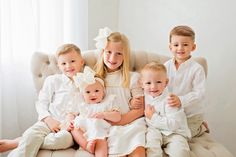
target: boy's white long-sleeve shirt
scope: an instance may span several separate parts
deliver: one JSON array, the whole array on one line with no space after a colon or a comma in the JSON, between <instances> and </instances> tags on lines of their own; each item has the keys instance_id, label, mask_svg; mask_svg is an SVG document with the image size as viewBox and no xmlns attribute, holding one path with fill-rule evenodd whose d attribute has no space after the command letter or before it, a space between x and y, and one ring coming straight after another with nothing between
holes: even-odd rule
<instances>
[{"instance_id":1,"label":"boy's white long-sleeve shirt","mask_svg":"<svg viewBox=\"0 0 236 157\"><path fill-rule=\"evenodd\" d=\"M166 88L163 93L159 96L154 98L152 96L145 94L145 105L150 104L148 105L154 106L155 112L152 117L151 119L146 118L147 125L150 127L153 127L160 130L162 134L166 135L167 136L173 133L181 134L182 135L186 137L190 137L191 135L190 131L187 124L187 119L183 109L181 108L173 107L169 106L167 102L168 95L168 91Z\"/></svg>"},{"instance_id":2,"label":"boy's white long-sleeve shirt","mask_svg":"<svg viewBox=\"0 0 236 157\"><path fill-rule=\"evenodd\" d=\"M178 70L176 69L175 64L175 59L173 58L166 62L165 65L166 66L169 79L168 88L170 92L176 95L180 98L181 104L183 107L188 118L189 117L199 114L203 114L204 111L205 95L206 78L204 70L202 66L191 58L186 61L179 66Z\"/></svg>"},{"instance_id":3,"label":"boy's white long-sleeve shirt","mask_svg":"<svg viewBox=\"0 0 236 157\"><path fill-rule=\"evenodd\" d=\"M80 95L78 90L73 83L66 75L62 74L56 74L47 77L44 82L44 84L42 88L39 93L38 99L36 103L36 109L38 113L38 120L41 120L48 116L50 116L60 121L64 120L67 113L73 112L78 112L79 107L78 106L81 99Z\"/></svg>"}]
</instances>

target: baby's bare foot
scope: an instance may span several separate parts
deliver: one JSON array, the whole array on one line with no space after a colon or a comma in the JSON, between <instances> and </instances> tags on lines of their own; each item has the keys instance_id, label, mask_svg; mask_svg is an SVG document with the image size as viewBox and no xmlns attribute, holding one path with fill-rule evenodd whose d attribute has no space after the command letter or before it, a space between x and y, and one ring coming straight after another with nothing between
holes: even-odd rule
<instances>
[{"instance_id":1,"label":"baby's bare foot","mask_svg":"<svg viewBox=\"0 0 236 157\"><path fill-rule=\"evenodd\" d=\"M94 154L95 152L95 150L96 140L90 140L92 141L88 141L86 148L86 150L90 153Z\"/></svg>"},{"instance_id":2,"label":"baby's bare foot","mask_svg":"<svg viewBox=\"0 0 236 157\"><path fill-rule=\"evenodd\" d=\"M11 140L7 139L3 139L1 140L0 141L0 153L8 151L14 149L18 146L18 142L20 142L16 139Z\"/></svg>"}]
</instances>

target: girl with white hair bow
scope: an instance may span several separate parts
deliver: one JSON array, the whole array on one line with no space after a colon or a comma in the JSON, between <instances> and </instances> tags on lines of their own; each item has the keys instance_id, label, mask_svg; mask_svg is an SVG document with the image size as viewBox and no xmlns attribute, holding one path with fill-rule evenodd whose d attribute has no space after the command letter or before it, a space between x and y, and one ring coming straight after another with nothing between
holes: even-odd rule
<instances>
[{"instance_id":1,"label":"girl with white hair bow","mask_svg":"<svg viewBox=\"0 0 236 157\"><path fill-rule=\"evenodd\" d=\"M96 155L94 157L106 157L108 154L108 148L106 138L108 135L110 126L111 126L109 122L117 122L121 120L121 115L119 111L119 107L114 103L115 95L105 95L105 85L103 80L97 76L93 70L86 66L83 73L78 73L74 78L75 83L77 87L79 87L84 102L80 106L79 111L79 115L74 120L73 129L72 134L74 139L82 148L91 153ZM79 132L81 129L84 133L84 137L86 138L86 142L79 136Z\"/></svg>"}]
</instances>

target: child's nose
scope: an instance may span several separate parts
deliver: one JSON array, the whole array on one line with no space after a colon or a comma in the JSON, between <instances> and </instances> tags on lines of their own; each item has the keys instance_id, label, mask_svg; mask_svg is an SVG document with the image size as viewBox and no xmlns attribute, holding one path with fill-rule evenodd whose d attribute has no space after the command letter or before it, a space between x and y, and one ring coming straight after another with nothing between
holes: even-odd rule
<instances>
[{"instance_id":1,"label":"child's nose","mask_svg":"<svg viewBox=\"0 0 236 157\"><path fill-rule=\"evenodd\" d=\"M155 84L151 84L151 88L154 89L156 87Z\"/></svg>"},{"instance_id":2,"label":"child's nose","mask_svg":"<svg viewBox=\"0 0 236 157\"><path fill-rule=\"evenodd\" d=\"M92 96L95 96L97 94L94 92L93 91Z\"/></svg>"},{"instance_id":3,"label":"child's nose","mask_svg":"<svg viewBox=\"0 0 236 157\"><path fill-rule=\"evenodd\" d=\"M180 50L181 50L185 47L183 45L179 45L178 48Z\"/></svg>"},{"instance_id":4,"label":"child's nose","mask_svg":"<svg viewBox=\"0 0 236 157\"><path fill-rule=\"evenodd\" d=\"M114 53L111 53L110 58L109 56L110 61L114 61L116 56L115 55Z\"/></svg>"},{"instance_id":5,"label":"child's nose","mask_svg":"<svg viewBox=\"0 0 236 157\"><path fill-rule=\"evenodd\" d=\"M70 62L69 64L68 62L66 65L67 68L71 66Z\"/></svg>"}]
</instances>

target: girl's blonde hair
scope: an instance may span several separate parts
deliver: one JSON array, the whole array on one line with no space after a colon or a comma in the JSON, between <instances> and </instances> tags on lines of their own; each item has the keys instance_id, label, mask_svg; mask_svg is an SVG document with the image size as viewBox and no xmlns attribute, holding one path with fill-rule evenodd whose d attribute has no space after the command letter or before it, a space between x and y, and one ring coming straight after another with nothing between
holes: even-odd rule
<instances>
[{"instance_id":1,"label":"girl's blonde hair","mask_svg":"<svg viewBox=\"0 0 236 157\"><path fill-rule=\"evenodd\" d=\"M195 41L195 33L192 28L188 27L190 26L181 25L179 26L177 26L172 29L169 36L169 42L171 42L171 38L173 35L186 36L191 37L192 40Z\"/></svg>"},{"instance_id":2,"label":"girl's blonde hair","mask_svg":"<svg viewBox=\"0 0 236 157\"><path fill-rule=\"evenodd\" d=\"M57 59L60 55L66 54L74 50L76 52L80 55L81 55L81 51L80 48L73 44L63 44L63 45L59 47L56 53L56 55Z\"/></svg>"},{"instance_id":3,"label":"girl's blonde hair","mask_svg":"<svg viewBox=\"0 0 236 157\"><path fill-rule=\"evenodd\" d=\"M106 47L110 42L121 42L123 47L123 62L120 68L122 72L123 79L122 86L128 88L130 84L130 76L129 72L130 66L129 62L130 58L130 49L129 42L126 36L125 35L118 32L114 32L110 34L111 35L107 37L107 43ZM107 73L107 68L104 63L103 55L105 50L103 50L103 52L97 62L95 66L95 69L96 73L104 78L106 77Z\"/></svg>"}]
</instances>

